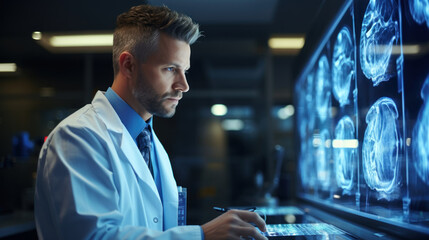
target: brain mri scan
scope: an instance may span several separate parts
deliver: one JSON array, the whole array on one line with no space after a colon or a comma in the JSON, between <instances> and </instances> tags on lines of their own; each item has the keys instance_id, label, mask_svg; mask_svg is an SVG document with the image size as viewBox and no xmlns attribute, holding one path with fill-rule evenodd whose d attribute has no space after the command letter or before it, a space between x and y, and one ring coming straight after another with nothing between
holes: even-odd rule
<instances>
[{"instance_id":1,"label":"brain mri scan","mask_svg":"<svg viewBox=\"0 0 429 240\"><path fill-rule=\"evenodd\" d=\"M363 19L360 41L360 61L362 70L365 76L373 81L373 86L377 86L383 81L387 81L395 74L396 68L389 65L392 65L391 60L392 50L395 45L397 45L399 37L399 29L397 17L397 4L392 0L370 0Z\"/></svg>"},{"instance_id":2,"label":"brain mri scan","mask_svg":"<svg viewBox=\"0 0 429 240\"><path fill-rule=\"evenodd\" d=\"M333 91L334 96L339 102L341 107L348 104L348 98L350 90L351 81L354 74L354 48L351 34L347 27L343 27L337 36L333 51L332 69Z\"/></svg>"},{"instance_id":3,"label":"brain mri scan","mask_svg":"<svg viewBox=\"0 0 429 240\"><path fill-rule=\"evenodd\" d=\"M429 0L408 0L410 12L413 18L418 24L422 24L426 23L426 25L429 29Z\"/></svg>"},{"instance_id":4,"label":"brain mri scan","mask_svg":"<svg viewBox=\"0 0 429 240\"><path fill-rule=\"evenodd\" d=\"M301 157L299 162L300 166L299 165L300 172L301 182L304 187L314 187L316 182L316 174L314 166L315 165L313 155L312 147L312 143L311 139L307 139L306 141L301 142Z\"/></svg>"},{"instance_id":5,"label":"brain mri scan","mask_svg":"<svg viewBox=\"0 0 429 240\"><path fill-rule=\"evenodd\" d=\"M314 74L310 73L307 78L307 85L305 89L306 94L305 92L306 108L305 106L306 113L305 113L308 119L307 121L308 128L310 132L313 131L314 127L316 114L315 112L315 108L314 87Z\"/></svg>"},{"instance_id":6,"label":"brain mri scan","mask_svg":"<svg viewBox=\"0 0 429 240\"><path fill-rule=\"evenodd\" d=\"M387 194L391 193L395 190L399 183L398 171L399 169L399 152L401 147L401 143L397 121L398 115L398 111L396 105L392 99L386 97L382 97L373 104L366 115L366 119L367 127L364 136L362 149L363 167L364 177L367 184L370 188L379 192ZM385 199L389 199L389 195L385 195Z\"/></svg>"},{"instance_id":7,"label":"brain mri scan","mask_svg":"<svg viewBox=\"0 0 429 240\"><path fill-rule=\"evenodd\" d=\"M330 75L330 69L328 60L325 54L318 60L318 67L316 73L315 85L316 99L316 107L319 118L323 121L327 118L330 112L330 98L331 94Z\"/></svg>"},{"instance_id":8,"label":"brain mri scan","mask_svg":"<svg viewBox=\"0 0 429 240\"><path fill-rule=\"evenodd\" d=\"M347 190L351 190L353 186L353 181L355 168L356 156L356 148L336 147L333 153L334 154L335 170L337 185L343 189ZM335 140L339 141L344 140L348 140L355 139L355 128L354 124L352 120L349 116L344 116L340 120L335 128Z\"/></svg>"},{"instance_id":9,"label":"brain mri scan","mask_svg":"<svg viewBox=\"0 0 429 240\"><path fill-rule=\"evenodd\" d=\"M320 142L317 147L316 154L316 163L317 179L320 185L325 189L329 187L330 183L330 165L329 163L332 157L331 154L331 140L330 135L327 129L323 129L320 133Z\"/></svg>"},{"instance_id":10,"label":"brain mri scan","mask_svg":"<svg viewBox=\"0 0 429 240\"><path fill-rule=\"evenodd\" d=\"M413 161L415 169L418 175L425 184L429 185L429 122L429 75L428 75L422 88L421 92L421 96L424 102L420 110L413 132L413 154L414 158Z\"/></svg>"},{"instance_id":11,"label":"brain mri scan","mask_svg":"<svg viewBox=\"0 0 429 240\"><path fill-rule=\"evenodd\" d=\"M368 218L383 227L377 230L386 230L386 238L390 235L401 238L429 239L429 164L429 0L345 0L334 9L322 9L320 15L321 25L325 24L314 41L307 41L304 55L300 62L294 88L294 104L297 110L294 121L294 131L298 162L295 167L299 183L296 187L297 197L333 211L347 213L347 218L355 216Z\"/></svg>"}]
</instances>

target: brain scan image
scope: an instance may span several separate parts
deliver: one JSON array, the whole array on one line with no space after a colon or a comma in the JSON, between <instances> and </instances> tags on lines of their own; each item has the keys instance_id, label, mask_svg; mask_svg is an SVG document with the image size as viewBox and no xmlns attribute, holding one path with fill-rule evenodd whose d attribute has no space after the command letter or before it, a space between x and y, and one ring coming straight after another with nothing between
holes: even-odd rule
<instances>
[{"instance_id":1,"label":"brain scan image","mask_svg":"<svg viewBox=\"0 0 429 240\"><path fill-rule=\"evenodd\" d=\"M320 134L320 143L317 147L316 154L316 163L317 179L320 185L325 189L329 187L330 183L330 164L329 164L332 157L331 152L331 140L330 135L327 129L323 129Z\"/></svg>"},{"instance_id":2,"label":"brain scan image","mask_svg":"<svg viewBox=\"0 0 429 240\"><path fill-rule=\"evenodd\" d=\"M370 0L363 19L360 41L360 60L362 71L367 78L372 80L374 86L376 86L383 81L388 81L395 73L397 67L391 66L391 59L392 49L394 45L397 45L400 34L399 35L399 30L397 12L397 5L395 1L391 0Z\"/></svg>"},{"instance_id":3,"label":"brain scan image","mask_svg":"<svg viewBox=\"0 0 429 240\"><path fill-rule=\"evenodd\" d=\"M337 185L345 190L350 190L353 186L353 182L356 160L357 162L356 148L343 148L334 148L334 152L335 170ZM349 116L343 116L338 123L335 129L335 140L350 140L355 139L355 128L354 124L352 120Z\"/></svg>"},{"instance_id":4,"label":"brain scan image","mask_svg":"<svg viewBox=\"0 0 429 240\"><path fill-rule=\"evenodd\" d=\"M312 143L311 138L310 138L305 141L301 142L301 156L299 164L299 168L302 185L305 187L314 187L316 182L313 153L312 148Z\"/></svg>"},{"instance_id":5,"label":"brain scan image","mask_svg":"<svg viewBox=\"0 0 429 240\"><path fill-rule=\"evenodd\" d=\"M429 122L429 75L428 75L424 84L421 91L421 96L424 102L420 110L413 132L413 138L412 143L414 160L413 158L413 164L417 173L420 178L425 184L429 185Z\"/></svg>"},{"instance_id":6,"label":"brain scan image","mask_svg":"<svg viewBox=\"0 0 429 240\"><path fill-rule=\"evenodd\" d=\"M328 60L325 54L318 60L318 67L316 73L315 81L315 85L316 107L319 118L323 121L327 118L330 113L330 98L331 94L330 75L330 69Z\"/></svg>"},{"instance_id":7,"label":"brain scan image","mask_svg":"<svg viewBox=\"0 0 429 240\"><path fill-rule=\"evenodd\" d=\"M418 24L422 24L426 23L426 25L429 29L429 0L408 0L410 12L413 18Z\"/></svg>"},{"instance_id":8,"label":"brain scan image","mask_svg":"<svg viewBox=\"0 0 429 240\"><path fill-rule=\"evenodd\" d=\"M314 128L315 120L315 106L314 87L314 74L310 73L307 78L306 93L305 92L306 107L304 108L306 112L307 118L307 123L309 131L312 132Z\"/></svg>"},{"instance_id":9,"label":"brain scan image","mask_svg":"<svg viewBox=\"0 0 429 240\"><path fill-rule=\"evenodd\" d=\"M401 143L397 121L398 115L397 107L392 99L386 97L382 97L373 104L366 115L366 119L367 127L364 136L362 150L363 169L364 177L368 186L372 189L384 194L380 196L389 200L389 196L385 194L393 193L400 182L398 173L399 171L399 154L401 147Z\"/></svg>"},{"instance_id":10,"label":"brain scan image","mask_svg":"<svg viewBox=\"0 0 429 240\"><path fill-rule=\"evenodd\" d=\"M347 27L343 27L337 36L333 51L332 69L333 91L334 96L339 102L341 107L348 104L348 98L350 90L351 80L353 76L354 72L354 49L352 39L350 32Z\"/></svg>"}]
</instances>

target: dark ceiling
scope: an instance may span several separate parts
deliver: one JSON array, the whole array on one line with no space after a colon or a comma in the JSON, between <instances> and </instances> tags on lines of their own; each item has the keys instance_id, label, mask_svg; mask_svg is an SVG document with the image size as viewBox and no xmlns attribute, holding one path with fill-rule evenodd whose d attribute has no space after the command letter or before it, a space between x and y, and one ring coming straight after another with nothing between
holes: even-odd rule
<instances>
[{"instance_id":1,"label":"dark ceiling","mask_svg":"<svg viewBox=\"0 0 429 240\"><path fill-rule=\"evenodd\" d=\"M148 4L159 5L164 4L173 9L191 16L199 25L205 36L193 47L192 59L200 64L200 73L206 75L212 72L223 73L216 68L217 62L233 71L225 71L224 79L231 82L231 74L238 76L252 76L252 72L243 73L252 69L259 74L261 65L266 59L264 55L267 51L267 40L271 35L294 34L308 35L320 19L315 21L321 10L330 2L342 2L338 0L334 1L316 0L215 0L151 0ZM132 6L141 4L145 1L130 0L126 1L100 0L82 0L66 1L52 0L30 1L12 1L0 0L0 7L0 62L16 62L19 68L33 68L43 72L57 71L57 78L66 71L79 73L78 77L84 75L80 69L84 65L85 57L81 54L56 54L48 52L33 40L31 36L34 31L48 32L113 31L117 15L127 10ZM104 62L103 68L110 72L110 54L95 54L95 62ZM288 66L293 64L297 56L283 56ZM289 83L293 81L291 72L280 77ZM202 87L208 86L201 83ZM287 67L290 72L291 66ZM98 76L96 71L94 75Z\"/></svg>"},{"instance_id":2,"label":"dark ceiling","mask_svg":"<svg viewBox=\"0 0 429 240\"><path fill-rule=\"evenodd\" d=\"M266 40L270 34L302 34L308 31L323 0L304 0L296 1L274 0L218 0L214 1L202 0L151 0L150 4L159 5L164 4L173 9L189 15L200 24L205 36L205 40L210 41L237 39ZM140 4L144 1L131 0L125 1L76 0L72 1L43 0L39 1L0 1L0 20L2 32L0 36L0 57L4 60L11 56L31 55L38 50L31 37L32 31L53 32L84 31L93 31L97 30L112 31L115 25L115 20L117 15L129 9L131 6Z\"/></svg>"}]
</instances>

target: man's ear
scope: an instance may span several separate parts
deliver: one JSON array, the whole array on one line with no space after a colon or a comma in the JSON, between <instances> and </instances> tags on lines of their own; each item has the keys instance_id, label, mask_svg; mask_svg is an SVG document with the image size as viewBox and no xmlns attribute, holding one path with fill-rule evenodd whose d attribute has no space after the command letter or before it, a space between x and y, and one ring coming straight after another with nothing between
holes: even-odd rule
<instances>
[{"instance_id":1,"label":"man's ear","mask_svg":"<svg viewBox=\"0 0 429 240\"><path fill-rule=\"evenodd\" d=\"M124 53L123 51L119 57L119 68L122 75L127 77L131 77L133 74L136 68L136 62L134 56L130 53L125 51Z\"/></svg>"}]
</instances>

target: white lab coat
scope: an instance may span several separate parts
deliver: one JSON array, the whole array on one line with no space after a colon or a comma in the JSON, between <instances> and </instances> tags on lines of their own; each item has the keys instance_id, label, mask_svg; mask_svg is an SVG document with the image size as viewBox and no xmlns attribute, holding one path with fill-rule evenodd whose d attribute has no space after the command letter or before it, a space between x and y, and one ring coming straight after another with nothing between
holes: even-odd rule
<instances>
[{"instance_id":1,"label":"white lab coat","mask_svg":"<svg viewBox=\"0 0 429 240\"><path fill-rule=\"evenodd\" d=\"M161 179L162 191L162 196L159 196L156 185L146 164L134 141L103 93L99 91L92 102L71 115L59 124L51 133L42 148L39 158L35 198L35 217L38 234L40 239L177 239L201 239L201 226L177 226L178 220L178 195L177 188L167 153L152 130Z\"/></svg>"}]
</instances>

